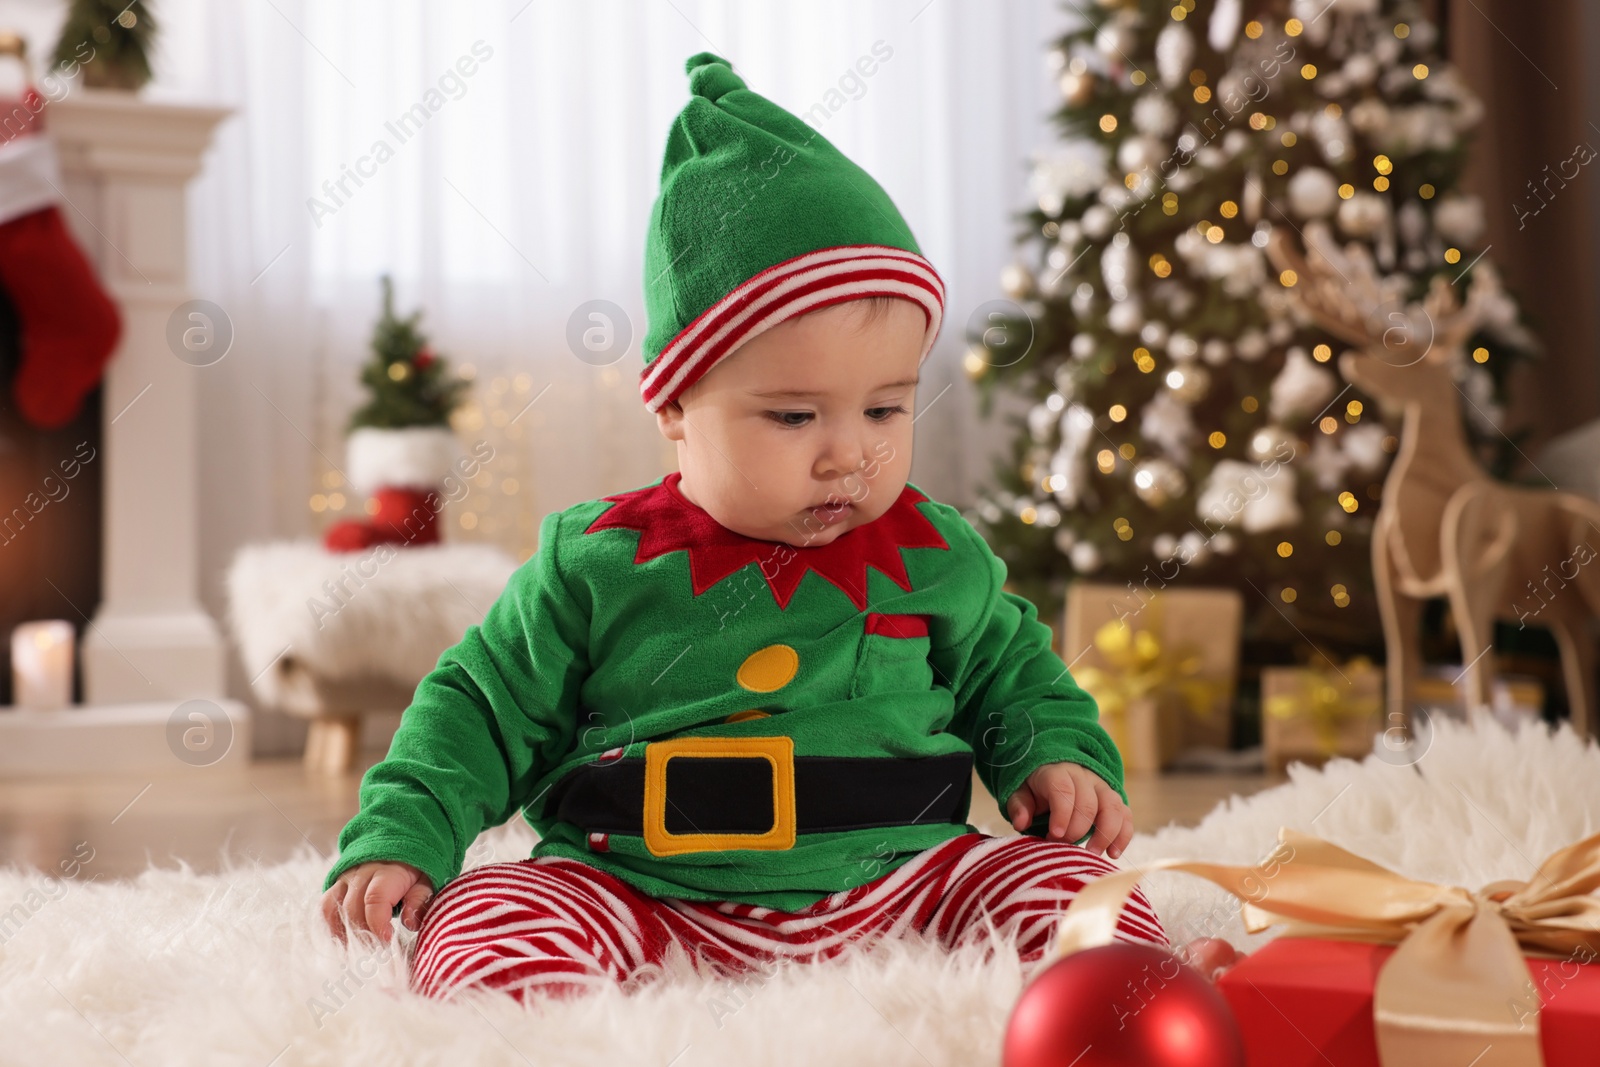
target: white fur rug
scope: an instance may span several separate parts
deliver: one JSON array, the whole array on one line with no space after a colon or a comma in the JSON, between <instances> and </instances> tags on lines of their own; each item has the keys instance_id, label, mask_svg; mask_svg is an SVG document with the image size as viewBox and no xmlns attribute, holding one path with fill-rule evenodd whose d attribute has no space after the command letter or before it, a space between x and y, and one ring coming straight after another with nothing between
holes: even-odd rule
<instances>
[{"instance_id":1,"label":"white fur rug","mask_svg":"<svg viewBox=\"0 0 1600 1067\"><path fill-rule=\"evenodd\" d=\"M0 875L0 1063L293 1065L298 1064L618 1064L683 1067L712 1064L992 1065L1023 976L1013 953L984 964L976 951L948 957L920 938L888 944L850 959L784 970L741 986L691 977L526 1010L503 994L482 994L437 1004L406 992L401 952L356 945L343 950L327 935L317 908L327 860L307 849L278 867L234 866L218 876L154 867L134 880L88 882L93 864L58 881L10 867ZM1474 887L1497 878L1525 878L1547 853L1593 832L1600 810L1600 748L1583 745L1565 725L1555 734L1534 726L1512 736L1488 719L1471 726L1436 721L1431 747L1414 767L1340 760L1321 770L1292 766L1290 782L1252 797L1223 802L1197 826L1137 836L1124 860L1131 865L1170 855L1248 864L1266 855L1281 824L1315 833L1411 876ZM1225 893L1200 878L1158 871L1147 887L1175 942L1210 932L1249 948L1270 934L1247 938ZM512 824L485 834L469 854L468 865L525 856L533 838L526 827Z\"/></svg>"}]
</instances>

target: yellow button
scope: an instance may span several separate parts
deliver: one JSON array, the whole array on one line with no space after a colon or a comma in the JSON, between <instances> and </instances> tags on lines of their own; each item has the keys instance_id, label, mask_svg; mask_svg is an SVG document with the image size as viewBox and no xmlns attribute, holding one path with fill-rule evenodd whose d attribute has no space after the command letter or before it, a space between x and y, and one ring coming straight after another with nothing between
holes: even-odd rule
<instances>
[{"instance_id":1,"label":"yellow button","mask_svg":"<svg viewBox=\"0 0 1600 1067\"><path fill-rule=\"evenodd\" d=\"M798 668L798 654L792 647L782 644L774 644L761 649L748 656L737 671L736 680L745 689L757 692L772 692L786 685L794 678Z\"/></svg>"}]
</instances>

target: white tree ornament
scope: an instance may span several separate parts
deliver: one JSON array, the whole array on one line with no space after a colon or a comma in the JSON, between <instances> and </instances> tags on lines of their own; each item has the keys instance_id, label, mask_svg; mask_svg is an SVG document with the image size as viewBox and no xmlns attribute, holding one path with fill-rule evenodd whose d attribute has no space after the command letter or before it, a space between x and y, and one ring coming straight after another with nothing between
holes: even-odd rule
<instances>
[{"instance_id":1,"label":"white tree ornament","mask_svg":"<svg viewBox=\"0 0 1600 1067\"><path fill-rule=\"evenodd\" d=\"M1218 462L1197 498L1197 513L1210 527L1239 525L1245 532L1254 533L1295 525L1300 521L1301 513L1294 495L1295 478L1291 467L1280 464L1269 473L1259 465L1229 459Z\"/></svg>"},{"instance_id":2,"label":"white tree ornament","mask_svg":"<svg viewBox=\"0 0 1600 1067\"><path fill-rule=\"evenodd\" d=\"M1192 412L1189 406L1174 396L1170 390L1159 390L1153 399L1144 405L1139 424L1140 433L1159 447L1162 452L1180 465L1188 466L1195 435Z\"/></svg>"},{"instance_id":3,"label":"white tree ornament","mask_svg":"<svg viewBox=\"0 0 1600 1067\"><path fill-rule=\"evenodd\" d=\"M1086 466L1084 461L1089 442L1094 432L1094 418L1089 409L1077 403L1068 407L1060 422L1062 445L1052 458L1051 471L1056 500L1064 507L1074 507L1081 500L1086 481Z\"/></svg>"},{"instance_id":4,"label":"white tree ornament","mask_svg":"<svg viewBox=\"0 0 1600 1067\"><path fill-rule=\"evenodd\" d=\"M1154 48L1159 78L1164 87L1171 89L1181 84L1188 75L1194 55L1194 41L1188 29L1180 24L1174 23L1165 27L1158 36Z\"/></svg>"},{"instance_id":5,"label":"white tree ornament","mask_svg":"<svg viewBox=\"0 0 1600 1067\"><path fill-rule=\"evenodd\" d=\"M1290 178L1288 185L1289 206L1296 215L1306 219L1323 217L1331 213L1339 203L1336 178L1329 172L1321 168L1307 167L1301 169Z\"/></svg>"},{"instance_id":6,"label":"white tree ornament","mask_svg":"<svg viewBox=\"0 0 1600 1067\"><path fill-rule=\"evenodd\" d=\"M1218 0L1208 27L1208 42L1213 50L1220 52L1225 51L1233 45L1239 27L1241 15L1241 0Z\"/></svg>"},{"instance_id":7,"label":"white tree ornament","mask_svg":"<svg viewBox=\"0 0 1600 1067\"><path fill-rule=\"evenodd\" d=\"M1311 415L1327 402L1337 389L1336 379L1326 366L1313 362L1304 349L1298 346L1287 351L1284 367L1271 385L1269 410L1274 421L1284 422L1296 415Z\"/></svg>"}]
</instances>

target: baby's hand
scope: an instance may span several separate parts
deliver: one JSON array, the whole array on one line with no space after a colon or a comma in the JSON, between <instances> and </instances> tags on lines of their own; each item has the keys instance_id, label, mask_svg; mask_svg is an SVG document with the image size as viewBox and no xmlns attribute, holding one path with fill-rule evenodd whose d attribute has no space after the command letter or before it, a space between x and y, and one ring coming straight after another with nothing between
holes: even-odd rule
<instances>
[{"instance_id":1,"label":"baby's hand","mask_svg":"<svg viewBox=\"0 0 1600 1067\"><path fill-rule=\"evenodd\" d=\"M347 920L352 929L375 933L384 944L392 938L391 912L397 902L404 901L400 920L408 929L418 930L422 905L433 895L431 880L417 868L400 862L371 862L360 864L345 871L323 896L322 910L331 932L342 944L345 940L345 924Z\"/></svg>"},{"instance_id":2,"label":"baby's hand","mask_svg":"<svg viewBox=\"0 0 1600 1067\"><path fill-rule=\"evenodd\" d=\"M1035 770L1007 801L1006 809L1014 828L1025 831L1038 813L1049 810L1048 838L1076 841L1088 833L1092 824L1096 832L1085 845L1094 852L1105 852L1112 859L1120 856L1133 834L1132 817L1117 792L1102 779L1084 766L1069 762L1045 764Z\"/></svg>"}]
</instances>

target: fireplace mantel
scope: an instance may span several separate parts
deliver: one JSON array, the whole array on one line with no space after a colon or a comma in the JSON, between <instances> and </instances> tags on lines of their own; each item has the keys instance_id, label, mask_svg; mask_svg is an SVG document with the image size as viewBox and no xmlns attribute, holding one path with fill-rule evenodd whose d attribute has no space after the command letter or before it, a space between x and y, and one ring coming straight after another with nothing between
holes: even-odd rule
<instances>
[{"instance_id":1,"label":"fireplace mantel","mask_svg":"<svg viewBox=\"0 0 1600 1067\"><path fill-rule=\"evenodd\" d=\"M219 629L199 598L199 368L179 359L168 345L168 319L188 299L186 189L228 108L147 101L133 94L80 88L45 109L47 128L57 144L66 201L61 210L123 313L123 335L104 382L104 551L101 601L82 645L85 704L101 705L225 698L226 647Z\"/></svg>"}]
</instances>

